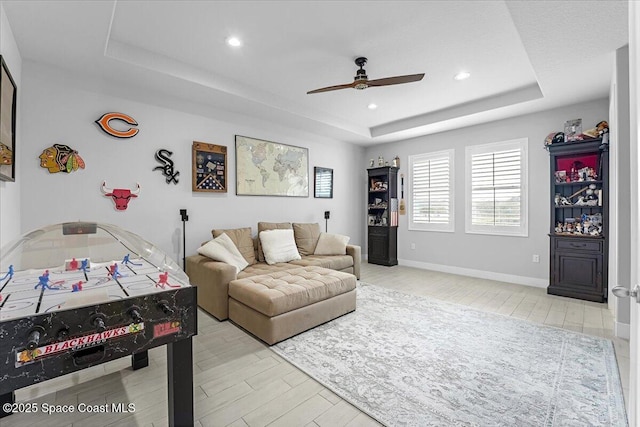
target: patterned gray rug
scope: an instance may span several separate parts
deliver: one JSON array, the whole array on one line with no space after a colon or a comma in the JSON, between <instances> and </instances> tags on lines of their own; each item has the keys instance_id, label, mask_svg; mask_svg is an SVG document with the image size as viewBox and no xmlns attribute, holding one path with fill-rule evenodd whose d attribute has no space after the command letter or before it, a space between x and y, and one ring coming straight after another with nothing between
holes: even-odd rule
<instances>
[{"instance_id":1,"label":"patterned gray rug","mask_svg":"<svg viewBox=\"0 0 640 427\"><path fill-rule=\"evenodd\" d=\"M277 353L343 398L387 426L627 426L622 390L612 341L537 324L461 306L409 295L375 286L359 283L357 311L270 347Z\"/></svg>"}]
</instances>

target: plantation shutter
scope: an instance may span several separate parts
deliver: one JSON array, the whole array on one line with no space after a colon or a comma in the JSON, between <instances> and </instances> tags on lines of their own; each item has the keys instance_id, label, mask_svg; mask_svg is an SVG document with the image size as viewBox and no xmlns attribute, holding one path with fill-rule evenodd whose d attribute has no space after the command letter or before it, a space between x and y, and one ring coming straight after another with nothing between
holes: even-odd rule
<instances>
[{"instance_id":1,"label":"plantation shutter","mask_svg":"<svg viewBox=\"0 0 640 427\"><path fill-rule=\"evenodd\" d=\"M423 230L453 231L452 186L452 166L453 150L446 151L413 156L409 159L411 175L410 184L411 191L410 208L410 229Z\"/></svg>"},{"instance_id":2,"label":"plantation shutter","mask_svg":"<svg viewBox=\"0 0 640 427\"><path fill-rule=\"evenodd\" d=\"M526 169L526 159L524 146L520 144L497 144L493 148L489 145L479 149L475 148L476 153L471 153L468 168L470 176L470 199L466 202L471 204L470 213L468 209L467 232L491 232L497 234L508 234L523 235L526 231L526 188L524 180Z\"/></svg>"}]
</instances>

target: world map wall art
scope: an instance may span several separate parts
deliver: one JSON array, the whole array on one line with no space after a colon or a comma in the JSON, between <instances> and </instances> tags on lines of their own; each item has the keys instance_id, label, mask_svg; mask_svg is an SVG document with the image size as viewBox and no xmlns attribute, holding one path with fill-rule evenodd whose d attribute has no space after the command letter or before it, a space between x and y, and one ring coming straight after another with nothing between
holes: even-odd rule
<instances>
[{"instance_id":1,"label":"world map wall art","mask_svg":"<svg viewBox=\"0 0 640 427\"><path fill-rule=\"evenodd\" d=\"M236 135L235 139L236 151L236 195L271 196L309 197L309 180L308 149L304 148Z\"/></svg>"}]
</instances>

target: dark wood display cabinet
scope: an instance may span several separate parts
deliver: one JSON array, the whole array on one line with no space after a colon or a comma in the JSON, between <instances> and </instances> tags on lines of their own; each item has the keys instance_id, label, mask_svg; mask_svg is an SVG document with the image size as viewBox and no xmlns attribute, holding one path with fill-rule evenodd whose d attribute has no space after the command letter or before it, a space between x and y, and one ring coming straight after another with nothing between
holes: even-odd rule
<instances>
[{"instance_id":1,"label":"dark wood display cabinet","mask_svg":"<svg viewBox=\"0 0 640 427\"><path fill-rule=\"evenodd\" d=\"M608 207L609 193L609 159L608 144L601 139L577 141L552 144L548 146L551 166L550 237L550 283L546 293L598 302L606 302L608 291L608 235L609 211Z\"/></svg>"},{"instance_id":2,"label":"dark wood display cabinet","mask_svg":"<svg viewBox=\"0 0 640 427\"><path fill-rule=\"evenodd\" d=\"M397 265L397 239L398 217L397 178L399 168L386 166L368 169L368 263L390 266Z\"/></svg>"}]
</instances>

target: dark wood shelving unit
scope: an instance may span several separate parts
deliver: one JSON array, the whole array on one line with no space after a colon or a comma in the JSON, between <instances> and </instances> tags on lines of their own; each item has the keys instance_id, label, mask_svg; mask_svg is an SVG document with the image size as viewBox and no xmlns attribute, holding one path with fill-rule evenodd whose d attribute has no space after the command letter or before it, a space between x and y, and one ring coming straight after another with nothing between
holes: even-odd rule
<instances>
[{"instance_id":1,"label":"dark wood shelving unit","mask_svg":"<svg viewBox=\"0 0 640 427\"><path fill-rule=\"evenodd\" d=\"M386 166L368 169L368 210L368 263L389 266L397 265L397 236L398 214L397 181L398 168Z\"/></svg>"},{"instance_id":2,"label":"dark wood shelving unit","mask_svg":"<svg viewBox=\"0 0 640 427\"><path fill-rule=\"evenodd\" d=\"M599 139L552 144L549 146L551 178L550 201L550 283L546 293L598 302L606 302L608 291L608 258L609 188L608 184L609 166L608 144ZM571 205L560 205L557 200L571 197ZM584 204L588 201L591 205L576 205L575 202L582 196ZM589 186L596 187L588 194ZM579 173L589 169L593 171Z\"/></svg>"}]
</instances>

